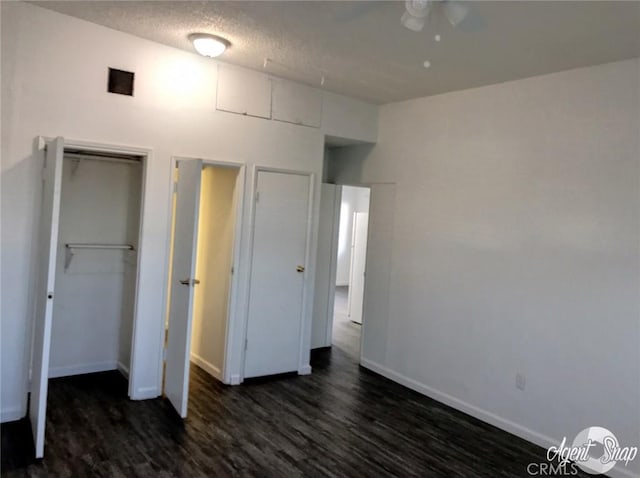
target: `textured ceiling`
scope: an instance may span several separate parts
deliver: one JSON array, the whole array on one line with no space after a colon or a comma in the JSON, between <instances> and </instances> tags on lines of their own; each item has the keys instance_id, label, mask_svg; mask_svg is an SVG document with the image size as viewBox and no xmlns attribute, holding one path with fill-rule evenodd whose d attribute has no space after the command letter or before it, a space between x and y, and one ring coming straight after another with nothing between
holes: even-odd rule
<instances>
[{"instance_id":1,"label":"textured ceiling","mask_svg":"<svg viewBox=\"0 0 640 478\"><path fill-rule=\"evenodd\" d=\"M437 7L422 32L414 33L399 24L405 2L392 1L332 2L295 1L45 1L34 4L181 49L194 51L186 36L194 32L209 32L224 36L233 46L221 57L223 61L263 71L265 58L269 59L266 69L268 73L319 87L324 75L324 89L378 103L383 103L463 89L563 70L640 56L640 2L594 1L532 1L466 2L472 13L454 30ZM433 65L427 70L423 67L425 59ZM441 43L433 40L436 33L442 36Z\"/></svg>"}]
</instances>

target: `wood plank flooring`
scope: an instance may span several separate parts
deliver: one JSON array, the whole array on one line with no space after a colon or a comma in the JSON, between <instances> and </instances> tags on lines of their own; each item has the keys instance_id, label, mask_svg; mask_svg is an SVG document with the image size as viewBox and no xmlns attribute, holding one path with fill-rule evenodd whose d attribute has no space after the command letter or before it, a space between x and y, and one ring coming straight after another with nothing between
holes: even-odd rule
<instances>
[{"instance_id":1,"label":"wood plank flooring","mask_svg":"<svg viewBox=\"0 0 640 478\"><path fill-rule=\"evenodd\" d=\"M545 462L545 450L481 422L359 367L353 355L335 347L312 352L313 375L249 381L238 387L226 387L193 365L191 371L191 396L188 419L183 422L165 399L133 402L126 397L126 382L116 371L50 380L45 460L34 461L28 421L2 425L2 477L223 477L227 476L256 477L413 477L525 477L528 462Z\"/></svg>"}]
</instances>

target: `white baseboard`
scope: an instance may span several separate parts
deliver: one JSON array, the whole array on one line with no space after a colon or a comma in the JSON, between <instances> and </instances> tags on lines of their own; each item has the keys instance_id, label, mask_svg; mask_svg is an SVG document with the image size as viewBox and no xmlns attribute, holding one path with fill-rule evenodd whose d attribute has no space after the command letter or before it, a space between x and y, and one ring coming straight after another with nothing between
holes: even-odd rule
<instances>
[{"instance_id":1,"label":"white baseboard","mask_svg":"<svg viewBox=\"0 0 640 478\"><path fill-rule=\"evenodd\" d=\"M222 375L221 370L217 367L196 354L191 353L190 358L191 362L192 362L204 370L218 380L222 382Z\"/></svg>"},{"instance_id":2,"label":"white baseboard","mask_svg":"<svg viewBox=\"0 0 640 478\"><path fill-rule=\"evenodd\" d=\"M239 385L243 382L242 381L239 374L232 374L230 378L230 385Z\"/></svg>"},{"instance_id":3,"label":"white baseboard","mask_svg":"<svg viewBox=\"0 0 640 478\"><path fill-rule=\"evenodd\" d=\"M70 366L58 367L49 368L49 378L53 378L77 375L91 373L101 372L113 370L118 370L118 361L111 361L109 362L103 362Z\"/></svg>"},{"instance_id":4,"label":"white baseboard","mask_svg":"<svg viewBox=\"0 0 640 478\"><path fill-rule=\"evenodd\" d=\"M535 444L541 447L546 448L559 445L562 440L557 440L485 410L405 376L377 363L361 357L361 365L366 368L406 387L453 408ZM640 478L640 476L627 468L617 466L607 474L612 478Z\"/></svg>"},{"instance_id":5,"label":"white baseboard","mask_svg":"<svg viewBox=\"0 0 640 478\"><path fill-rule=\"evenodd\" d=\"M129 368L125 365L122 362L118 361L117 366L118 371L128 380L129 378Z\"/></svg>"},{"instance_id":6,"label":"white baseboard","mask_svg":"<svg viewBox=\"0 0 640 478\"><path fill-rule=\"evenodd\" d=\"M349 282L348 281L344 282L338 282L337 280L336 284L336 288L337 287L349 286Z\"/></svg>"},{"instance_id":7,"label":"white baseboard","mask_svg":"<svg viewBox=\"0 0 640 478\"><path fill-rule=\"evenodd\" d=\"M312 373L312 369L310 365L309 364L305 364L307 365L303 365L298 371L298 374L301 375L309 375Z\"/></svg>"},{"instance_id":8,"label":"white baseboard","mask_svg":"<svg viewBox=\"0 0 640 478\"><path fill-rule=\"evenodd\" d=\"M18 407L11 407L3 408L0 412L0 423L10 422L22 419L26 415L26 411L21 408L22 407L16 406Z\"/></svg>"}]
</instances>

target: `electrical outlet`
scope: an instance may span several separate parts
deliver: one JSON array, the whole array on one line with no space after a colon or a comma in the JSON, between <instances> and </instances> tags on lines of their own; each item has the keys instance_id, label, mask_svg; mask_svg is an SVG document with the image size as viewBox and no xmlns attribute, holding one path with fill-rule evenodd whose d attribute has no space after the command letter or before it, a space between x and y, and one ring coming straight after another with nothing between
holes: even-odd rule
<instances>
[{"instance_id":1,"label":"electrical outlet","mask_svg":"<svg viewBox=\"0 0 640 478\"><path fill-rule=\"evenodd\" d=\"M519 372L518 371L515 378L515 382L516 388L522 391L524 391L526 383L526 379L525 375Z\"/></svg>"}]
</instances>

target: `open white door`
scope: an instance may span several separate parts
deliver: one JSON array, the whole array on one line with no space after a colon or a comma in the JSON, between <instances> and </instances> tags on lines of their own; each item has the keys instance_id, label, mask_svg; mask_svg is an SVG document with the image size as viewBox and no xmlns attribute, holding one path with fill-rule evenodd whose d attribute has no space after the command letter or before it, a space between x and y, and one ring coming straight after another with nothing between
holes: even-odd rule
<instances>
[{"instance_id":1,"label":"open white door","mask_svg":"<svg viewBox=\"0 0 640 478\"><path fill-rule=\"evenodd\" d=\"M310 178L306 175L258 171L249 305L245 362L245 378L298 371L301 341L302 314L309 207Z\"/></svg>"},{"instance_id":2,"label":"open white door","mask_svg":"<svg viewBox=\"0 0 640 478\"><path fill-rule=\"evenodd\" d=\"M62 173L64 149L64 139L59 137L46 145L45 162L43 173L43 183L39 239L38 278L36 294L36 307L33 334L32 377L29 413L33 434L36 458L43 458L44 452L47 397L48 387L48 374L56 269L56 262L61 194Z\"/></svg>"},{"instance_id":3,"label":"open white door","mask_svg":"<svg viewBox=\"0 0 640 478\"><path fill-rule=\"evenodd\" d=\"M312 324L311 349L331 346L332 338L332 330L334 311L335 289L337 262L342 186L324 183L321 186L321 194L319 218L314 301Z\"/></svg>"},{"instance_id":4,"label":"open white door","mask_svg":"<svg viewBox=\"0 0 640 478\"><path fill-rule=\"evenodd\" d=\"M392 253L396 188L395 184L371 184L371 196L369 210L369 218L366 260L366 280L364 293L363 318L363 325L361 335L361 364L365 366L369 362L385 363L387 338L389 331L388 324L389 312L390 278L392 267Z\"/></svg>"},{"instance_id":5,"label":"open white door","mask_svg":"<svg viewBox=\"0 0 640 478\"><path fill-rule=\"evenodd\" d=\"M202 160L183 160L178 163L178 176L175 209L175 227L173 245L172 282L170 289L170 307L164 390L165 394L182 418L187 416L191 338L193 309L194 287L198 283L195 277L198 230L198 219L200 200Z\"/></svg>"},{"instance_id":6,"label":"open white door","mask_svg":"<svg viewBox=\"0 0 640 478\"><path fill-rule=\"evenodd\" d=\"M351 257L351 262L350 281L348 303L348 315L351 321L362 324L365 275L366 255L369 214L362 212L355 212L354 216Z\"/></svg>"}]
</instances>

